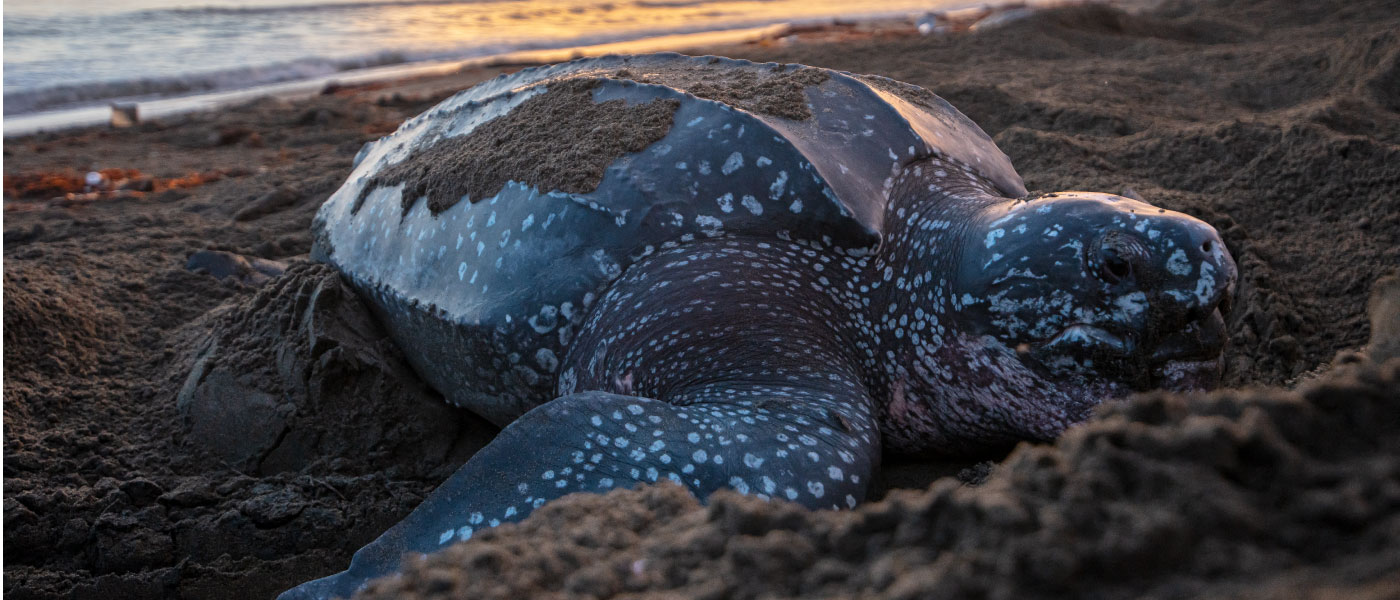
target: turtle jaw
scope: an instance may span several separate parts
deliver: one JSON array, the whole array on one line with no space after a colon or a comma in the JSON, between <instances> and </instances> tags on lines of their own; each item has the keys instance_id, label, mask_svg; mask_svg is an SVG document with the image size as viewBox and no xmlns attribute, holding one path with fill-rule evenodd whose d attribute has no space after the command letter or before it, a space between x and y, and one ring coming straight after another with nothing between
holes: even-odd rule
<instances>
[{"instance_id":1,"label":"turtle jaw","mask_svg":"<svg viewBox=\"0 0 1400 600\"><path fill-rule=\"evenodd\" d=\"M1026 354L1041 368L1058 377L1104 377L1121 382L1123 393L1156 389L1187 391L1211 389L1217 385L1222 370L1226 336L1224 317L1229 312L1227 304L1214 308L1205 316L1168 329L1168 333L1148 344L1141 343L1145 336L1088 323L1073 323L1046 340L1023 346Z\"/></svg>"},{"instance_id":2,"label":"turtle jaw","mask_svg":"<svg viewBox=\"0 0 1400 600\"><path fill-rule=\"evenodd\" d=\"M1162 339L1149 359L1150 371L1150 387L1178 391L1191 391L1212 389L1218 385L1223 368L1223 354L1227 339L1224 318L1229 306L1216 309L1204 317L1188 323L1177 331Z\"/></svg>"},{"instance_id":3,"label":"turtle jaw","mask_svg":"<svg viewBox=\"0 0 1400 600\"><path fill-rule=\"evenodd\" d=\"M1137 336L1127 332L1117 331L1094 323L1076 322L1064 327L1048 338L1021 346L1023 357L1053 380L1083 381L1096 380L1120 380L1124 377L1104 376L1113 373L1132 373L1134 369L1128 368L1137 352Z\"/></svg>"},{"instance_id":4,"label":"turtle jaw","mask_svg":"<svg viewBox=\"0 0 1400 600\"><path fill-rule=\"evenodd\" d=\"M1130 355L1134 345L1130 337L1114 333L1102 327L1087 323L1075 323L1066 327L1049 339L1039 344L1042 351L1061 351L1073 349L1083 354L1106 356L1121 355L1125 356Z\"/></svg>"}]
</instances>

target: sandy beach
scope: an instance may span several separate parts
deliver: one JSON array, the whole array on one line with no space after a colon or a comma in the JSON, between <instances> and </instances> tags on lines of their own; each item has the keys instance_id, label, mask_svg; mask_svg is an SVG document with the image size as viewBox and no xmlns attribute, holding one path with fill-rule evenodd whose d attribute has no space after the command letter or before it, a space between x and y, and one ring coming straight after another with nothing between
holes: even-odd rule
<instances>
[{"instance_id":1,"label":"sandy beach","mask_svg":"<svg viewBox=\"0 0 1400 600\"><path fill-rule=\"evenodd\" d=\"M1120 597L1395 598L1400 587L1400 297L1400 204L1400 13L1386 1L1201 0L1164 2L1138 13L1102 6L1067 6L967 32L921 35L911 20L794 29L759 41L689 51L882 75L926 87L971 117L1009 155L1031 192L1073 188L1117 192L1199 217L1218 228L1241 269L1222 389L1209 394L1145 394L1112 406L1057 441L954 462L887 456L876 500L850 512L814 512L725 493L703 507L673 486L568 498L411 566L406 577L373 585L363 597L881 597ZM312 98L263 100L116 129L101 126L4 140L4 594L10 598L263 598L345 567L352 553L398 520L496 433L485 420L447 405L415 375L362 303L329 267L305 262L316 208L343 182L359 149L454 92L524 65L502 64L402 81L330 87ZM288 274L270 280L251 266L186 268L191 255L208 250L289 263Z\"/></svg>"}]
</instances>

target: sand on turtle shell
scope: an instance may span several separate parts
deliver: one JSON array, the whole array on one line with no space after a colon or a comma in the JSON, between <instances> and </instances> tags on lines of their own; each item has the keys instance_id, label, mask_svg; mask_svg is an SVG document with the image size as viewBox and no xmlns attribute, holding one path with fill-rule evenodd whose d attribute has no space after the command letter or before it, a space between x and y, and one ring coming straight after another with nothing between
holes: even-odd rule
<instances>
[{"instance_id":1,"label":"sand on turtle shell","mask_svg":"<svg viewBox=\"0 0 1400 600\"><path fill-rule=\"evenodd\" d=\"M405 184L402 194L404 211L426 195L428 208L436 215L466 197L475 202L493 197L510 180L545 190L557 190L574 194L593 192L601 182L607 166L625 154L639 152L669 133L679 101L663 98L631 106L623 99L594 103L593 93L597 80L568 80L551 84L545 92L528 99L504 115L481 124L467 134L443 139L426 149L379 171L365 183L354 207L356 211L370 192L380 187Z\"/></svg>"},{"instance_id":2,"label":"sand on turtle shell","mask_svg":"<svg viewBox=\"0 0 1400 600\"><path fill-rule=\"evenodd\" d=\"M776 64L771 68L735 68L712 59L709 64L692 64L683 69L674 68L640 71L640 67L621 69L610 74L612 78L669 86L704 99L720 102L745 111L797 120L805 120L812 116L806 95L807 88L824 83L829 77L827 70L797 65Z\"/></svg>"},{"instance_id":3,"label":"sand on turtle shell","mask_svg":"<svg viewBox=\"0 0 1400 600\"><path fill-rule=\"evenodd\" d=\"M202 599L262 597L346 567L352 552L410 511L457 464L401 461L411 427L383 431L370 417L298 404L317 379L253 382L306 414L290 425L321 434L321 450L379 438L396 451L356 448L291 469L228 464L192 434L176 405L204 341L224 337L256 362L303 351L307 323L285 306L254 307L257 297L296 304L309 271L274 294L183 269L190 255L204 248L291 262L310 250L310 223L319 203L344 183L357 150L469 83L497 73L482 71L381 89L346 89L301 102L271 100L114 131L96 129L5 140L5 177L122 167L165 179L216 171L242 174L173 192L89 201L6 196L5 214L4 591L6 599L160 597ZM1350 597L1396 595L1375 576L1394 568L1393 448L1395 381L1378 367L1348 364L1326 391L1270 391L1226 391L1209 397L1165 398L1162 407L1188 406L1184 417L1136 422L1124 406L1053 446L1028 446L1014 462L940 463L887 457L875 499L898 487L931 491L892 493L883 510L847 515L802 512L728 497L703 510L661 488L561 502L581 524L621 521L622 527L501 538L534 546L549 575L576 590L606 590L637 565L648 587L674 581L656 566L687 574L686 593L723 595L726 577L760 565L772 592L796 584L838 593L841 578L886 586L883 596L921 597L941 586L1006 586L1034 597L1027 578L1086 574L1085 595L1136 598L1145 586L1163 597L1299 596L1328 585ZM1070 7L969 36L880 35L843 43L736 46L711 53L882 75L926 87L947 99L992 135L1033 190L1130 188L1153 203L1203 216L1218 228L1242 266L1241 292L1229 321L1228 385L1289 385L1368 343L1367 298L1386 270L1400 263L1400 93L1400 23L1391 2L1167 2L1145 16L1095 16ZM1180 505L1181 492L1134 486L1179 479L1177 469L1201 469L1203 483L1235 473L1210 462L1240 448L1234 433L1271 434L1301 455L1279 459L1280 489L1304 494L1288 500L1243 478L1200 500L1215 516ZM411 419L421 386L410 373L370 366L351 376L369 384L367 402L400 403L397 414ZM1006 505L1037 508L1032 525L992 524L1005 492L1036 492L1019 476L1069 480L1058 505L1039 495L1011 496ZM471 573L516 589L541 572L491 544ZM663 549L679 561L624 564L561 541ZM1146 575L1141 587L1105 576L1104 549L1122 549ZM868 525L872 533L832 538L818 529L835 518ZM1363 398L1377 390L1390 395L1389 411L1365 416ZM694 521L722 508L740 524L709 528ZM832 550L869 553L867 558L796 552L848 538ZM1244 452L1239 473L1270 474L1270 464ZM1159 36L1139 22L1174 24L1196 34ZM1081 464L1035 467L1037 455L1083 458ZM1162 545L1161 563L1140 551L1140 534ZM486 443L491 433L463 426L460 443ZM393 356L387 349L353 343L352 355ZM968 489L940 474L975 482L992 465L988 484ZM937 498L957 507L935 529ZM1059 511L1088 521L1053 530ZM1278 406L1284 425L1252 421ZM761 535L732 535L752 518ZM777 515L793 524L789 532L767 526ZM406 393L380 395L391 377ZM329 314L353 318L354 302ZM230 375L244 362L224 354ZM838 595L866 595L854 583ZM1283 508L1249 501L1284 500ZM1338 417L1355 417L1338 433ZM1075 438L1095 448L1065 446Z\"/></svg>"}]
</instances>

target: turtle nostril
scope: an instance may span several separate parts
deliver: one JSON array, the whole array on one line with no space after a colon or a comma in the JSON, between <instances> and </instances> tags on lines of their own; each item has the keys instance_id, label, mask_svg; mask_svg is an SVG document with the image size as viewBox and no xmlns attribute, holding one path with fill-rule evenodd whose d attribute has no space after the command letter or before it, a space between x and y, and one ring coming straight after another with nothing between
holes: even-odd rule
<instances>
[{"instance_id":1,"label":"turtle nostril","mask_svg":"<svg viewBox=\"0 0 1400 600\"><path fill-rule=\"evenodd\" d=\"M1201 245L1201 249L1206 253L1212 252L1213 247L1213 243L1211 240L1207 240Z\"/></svg>"}]
</instances>

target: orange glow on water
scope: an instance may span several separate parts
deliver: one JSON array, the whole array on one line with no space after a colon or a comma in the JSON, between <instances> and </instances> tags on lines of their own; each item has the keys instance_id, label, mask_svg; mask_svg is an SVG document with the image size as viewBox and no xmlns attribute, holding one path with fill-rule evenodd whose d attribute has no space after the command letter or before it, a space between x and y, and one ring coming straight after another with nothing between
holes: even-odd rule
<instances>
[{"instance_id":1,"label":"orange glow on water","mask_svg":"<svg viewBox=\"0 0 1400 600\"><path fill-rule=\"evenodd\" d=\"M397 38L399 47L439 48L456 42L488 47L557 46L559 41L583 44L658 33L672 33L756 26L777 22L806 21L834 17L915 13L949 3L925 0L893 0L855 3L845 0L766 1L740 0L707 2L650 0L599 3L564 0L528 0L506 3L422 4L382 5L351 24L341 24L348 36L361 39Z\"/></svg>"},{"instance_id":2,"label":"orange glow on water","mask_svg":"<svg viewBox=\"0 0 1400 600\"><path fill-rule=\"evenodd\" d=\"M216 93L339 75L343 73L399 65L464 60L527 51L589 46L704 32L733 31L785 23L798 24L848 18L907 16L946 6L965 4L970 0L885 0L873 3L844 0L122 0L6 0L4 80L6 117L61 108L90 108L114 99L146 100L201 93ZM684 48L651 46L651 50Z\"/></svg>"}]
</instances>

